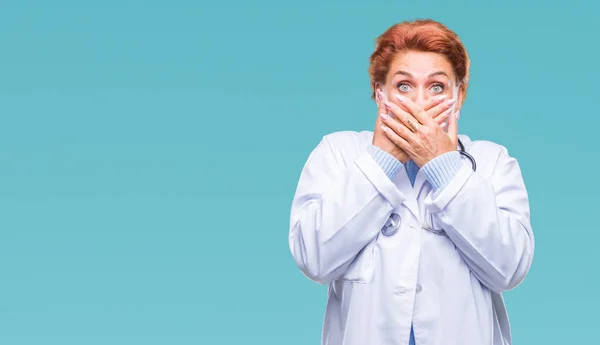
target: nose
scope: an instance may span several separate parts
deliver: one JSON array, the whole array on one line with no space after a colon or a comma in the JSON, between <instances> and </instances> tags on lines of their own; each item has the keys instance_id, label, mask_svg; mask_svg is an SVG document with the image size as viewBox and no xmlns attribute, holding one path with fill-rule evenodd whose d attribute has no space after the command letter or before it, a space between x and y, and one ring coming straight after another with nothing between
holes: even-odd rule
<instances>
[{"instance_id":1,"label":"nose","mask_svg":"<svg viewBox=\"0 0 600 345\"><path fill-rule=\"evenodd\" d=\"M424 106L427 99L427 97L426 93L422 88L418 88L416 94L415 92L415 97L413 100L416 104L422 107Z\"/></svg>"}]
</instances>

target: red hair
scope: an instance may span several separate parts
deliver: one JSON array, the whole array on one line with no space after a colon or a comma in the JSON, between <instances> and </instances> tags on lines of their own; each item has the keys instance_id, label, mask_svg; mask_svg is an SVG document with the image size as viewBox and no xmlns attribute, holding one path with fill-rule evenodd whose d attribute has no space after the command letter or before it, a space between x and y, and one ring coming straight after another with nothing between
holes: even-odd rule
<instances>
[{"instance_id":1,"label":"red hair","mask_svg":"<svg viewBox=\"0 0 600 345\"><path fill-rule=\"evenodd\" d=\"M466 50L456 33L452 31L442 24L430 19L421 19L413 21L406 21L392 26L376 39L376 45L375 50L370 57L370 65L368 70L370 77L373 91L371 97L375 99L375 83L384 83L391 64L399 53L410 51L427 52L437 53L445 56L453 67L453 71L457 79L456 82L461 84L459 90L463 103L466 96L466 90L468 85L470 61Z\"/></svg>"}]
</instances>

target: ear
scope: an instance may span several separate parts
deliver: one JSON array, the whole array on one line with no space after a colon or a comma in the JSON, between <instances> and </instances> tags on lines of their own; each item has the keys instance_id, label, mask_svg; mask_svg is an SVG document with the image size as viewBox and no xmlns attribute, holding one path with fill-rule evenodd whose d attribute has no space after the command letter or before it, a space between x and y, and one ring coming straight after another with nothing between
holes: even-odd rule
<instances>
[{"instance_id":1,"label":"ear","mask_svg":"<svg viewBox=\"0 0 600 345\"><path fill-rule=\"evenodd\" d=\"M382 90L382 86L381 83L377 82L374 82L373 85L373 87L375 91L379 89L380 90Z\"/></svg>"},{"instance_id":2,"label":"ear","mask_svg":"<svg viewBox=\"0 0 600 345\"><path fill-rule=\"evenodd\" d=\"M381 83L377 82L373 82L372 85L373 85L373 89L375 94L375 100L377 105L379 106L381 101L378 96L377 94L378 90L382 92L383 92L383 89Z\"/></svg>"}]
</instances>

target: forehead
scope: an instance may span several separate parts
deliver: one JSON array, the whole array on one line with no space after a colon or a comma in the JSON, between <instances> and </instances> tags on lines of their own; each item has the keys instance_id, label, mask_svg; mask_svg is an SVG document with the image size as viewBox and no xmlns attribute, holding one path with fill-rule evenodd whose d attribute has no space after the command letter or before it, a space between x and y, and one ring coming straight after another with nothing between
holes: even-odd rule
<instances>
[{"instance_id":1,"label":"forehead","mask_svg":"<svg viewBox=\"0 0 600 345\"><path fill-rule=\"evenodd\" d=\"M443 71L452 79L454 79L454 75L452 66L448 59L442 54L427 52L419 52L409 51L409 52L398 54L392 61L390 66L389 75L394 75L396 72L401 71L408 72L418 79L425 78L429 75L436 72Z\"/></svg>"}]
</instances>

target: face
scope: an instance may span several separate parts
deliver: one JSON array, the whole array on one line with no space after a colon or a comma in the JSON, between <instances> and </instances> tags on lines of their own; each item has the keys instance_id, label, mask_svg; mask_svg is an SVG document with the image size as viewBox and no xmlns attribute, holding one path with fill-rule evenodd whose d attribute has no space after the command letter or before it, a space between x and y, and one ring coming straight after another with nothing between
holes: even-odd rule
<instances>
[{"instance_id":1,"label":"face","mask_svg":"<svg viewBox=\"0 0 600 345\"><path fill-rule=\"evenodd\" d=\"M404 96L409 98L419 105L424 106L425 102L433 97L444 95L449 99L456 97L458 89L456 82L456 78L453 72L452 66L445 56L437 53L409 51L398 55L392 62L386 78L385 89L388 99L395 100L394 94L399 93Z\"/></svg>"}]
</instances>

